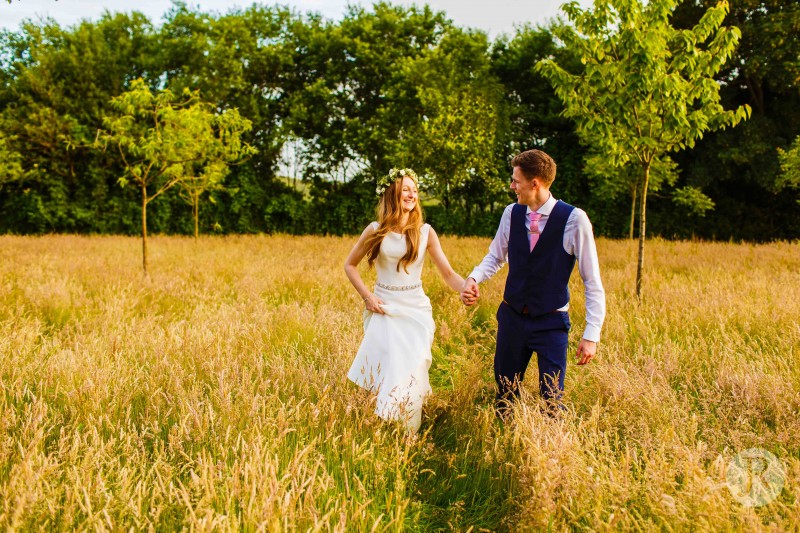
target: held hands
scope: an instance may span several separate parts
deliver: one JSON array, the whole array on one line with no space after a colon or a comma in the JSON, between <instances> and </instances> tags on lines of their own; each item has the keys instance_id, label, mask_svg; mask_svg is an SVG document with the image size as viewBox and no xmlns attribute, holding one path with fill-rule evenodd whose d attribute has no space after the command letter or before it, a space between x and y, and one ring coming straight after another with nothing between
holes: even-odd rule
<instances>
[{"instance_id":1,"label":"held hands","mask_svg":"<svg viewBox=\"0 0 800 533\"><path fill-rule=\"evenodd\" d=\"M385 303L374 294L370 293L367 297L363 298L367 310L376 313L381 314L385 314L381 306Z\"/></svg>"},{"instance_id":2,"label":"held hands","mask_svg":"<svg viewBox=\"0 0 800 533\"><path fill-rule=\"evenodd\" d=\"M480 296L478 286L476 280L470 277L465 280L462 290L460 294L460 298L462 302L465 306L471 306L476 303Z\"/></svg>"},{"instance_id":3,"label":"held hands","mask_svg":"<svg viewBox=\"0 0 800 533\"><path fill-rule=\"evenodd\" d=\"M579 365L584 365L590 362L593 357L595 356L597 348L597 343L595 342L584 339L581 339L578 346L576 356L578 366Z\"/></svg>"}]
</instances>

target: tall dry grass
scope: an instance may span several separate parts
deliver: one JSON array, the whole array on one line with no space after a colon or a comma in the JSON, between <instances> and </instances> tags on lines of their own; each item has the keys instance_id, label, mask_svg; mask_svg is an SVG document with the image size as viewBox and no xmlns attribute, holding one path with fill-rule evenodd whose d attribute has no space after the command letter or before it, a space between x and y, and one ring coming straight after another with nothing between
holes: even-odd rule
<instances>
[{"instance_id":1,"label":"tall dry grass","mask_svg":"<svg viewBox=\"0 0 800 533\"><path fill-rule=\"evenodd\" d=\"M502 291L504 273L484 285L481 306L466 310L428 264L423 280L434 307L437 331L431 375L434 393L427 405L419 440L407 439L401 429L374 418L370 398L344 379L360 340L362 304L343 274L342 263L354 238L264 237L152 238L151 278L142 279L136 238L53 236L34 238L5 236L0 245L0 529L356 531L720 530L733 531L800 530L800 324L800 244L760 245L654 241L649 244L644 302L634 299L635 243L600 240L599 247L609 307L598 358L589 367L570 366L566 380L568 412L558 421L542 416L534 396L526 396L510 423L498 423L492 412L494 312ZM778 499L764 507L746 507L734 499L726 483L726 469L734 454L756 446L774 453L786 468L785 486ZM443 245L456 269L466 274L486 251L487 239L443 238ZM573 276L573 349L583 328L582 287Z\"/></svg>"}]
</instances>

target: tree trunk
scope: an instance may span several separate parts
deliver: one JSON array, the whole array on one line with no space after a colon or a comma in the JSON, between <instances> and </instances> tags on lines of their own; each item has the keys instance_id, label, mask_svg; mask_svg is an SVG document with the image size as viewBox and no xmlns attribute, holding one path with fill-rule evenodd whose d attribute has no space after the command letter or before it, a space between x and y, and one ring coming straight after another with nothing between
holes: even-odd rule
<instances>
[{"instance_id":1,"label":"tree trunk","mask_svg":"<svg viewBox=\"0 0 800 533\"><path fill-rule=\"evenodd\" d=\"M147 195L146 186L142 185L141 191L142 191L141 205L142 211L142 244L143 272L146 277L148 274L148 266L147 243L147 228L146 217Z\"/></svg>"},{"instance_id":2,"label":"tree trunk","mask_svg":"<svg viewBox=\"0 0 800 533\"><path fill-rule=\"evenodd\" d=\"M637 276L636 281L636 292L637 300L641 301L642 282L644 255L644 248L646 232L646 202L649 179L650 164L649 162L644 165L644 176L641 184L640 201L639 239L638 254Z\"/></svg>"},{"instance_id":3,"label":"tree trunk","mask_svg":"<svg viewBox=\"0 0 800 533\"><path fill-rule=\"evenodd\" d=\"M632 240L634 236L635 216L636 205L637 195L637 191L639 186L638 182L633 184L632 191L632 195L631 210L629 228L629 239Z\"/></svg>"},{"instance_id":4,"label":"tree trunk","mask_svg":"<svg viewBox=\"0 0 800 533\"><path fill-rule=\"evenodd\" d=\"M763 88L759 80L747 75L746 80L755 112L758 115L764 115L765 111Z\"/></svg>"},{"instance_id":5,"label":"tree trunk","mask_svg":"<svg viewBox=\"0 0 800 533\"><path fill-rule=\"evenodd\" d=\"M199 226L199 195L193 195L193 207L194 229L194 233L195 241L197 241L199 232L198 228Z\"/></svg>"}]
</instances>

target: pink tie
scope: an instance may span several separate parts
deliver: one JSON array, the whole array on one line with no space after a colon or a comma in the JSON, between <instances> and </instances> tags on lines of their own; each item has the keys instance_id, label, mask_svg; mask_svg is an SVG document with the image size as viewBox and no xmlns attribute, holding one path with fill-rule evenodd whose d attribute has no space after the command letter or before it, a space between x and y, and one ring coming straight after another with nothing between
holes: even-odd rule
<instances>
[{"instance_id":1,"label":"pink tie","mask_svg":"<svg viewBox=\"0 0 800 533\"><path fill-rule=\"evenodd\" d=\"M529 212L528 216L530 220L530 228L529 232L530 240L530 250L532 251L538 241L540 234L539 226L538 224L540 219L542 215L537 212Z\"/></svg>"}]
</instances>

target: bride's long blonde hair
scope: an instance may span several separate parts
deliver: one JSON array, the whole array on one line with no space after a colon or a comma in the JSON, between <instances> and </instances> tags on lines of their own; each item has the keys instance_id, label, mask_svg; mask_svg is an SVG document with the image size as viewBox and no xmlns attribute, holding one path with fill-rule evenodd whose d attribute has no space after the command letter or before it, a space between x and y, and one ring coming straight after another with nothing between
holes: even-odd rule
<instances>
[{"instance_id":1,"label":"bride's long blonde hair","mask_svg":"<svg viewBox=\"0 0 800 533\"><path fill-rule=\"evenodd\" d=\"M376 209L377 220L379 224L378 230L366 241L368 264L372 268L378 256L383 238L395 227L399 227L403 213L401 199L404 178L408 177L418 186L415 176L406 174L395 179L382 194ZM418 198L415 206L409 213L408 219L401 231L406 238L407 251L397 264L397 271L399 272L401 265L408 274L408 265L413 263L419 257L419 245L421 228L424 224L422 209Z\"/></svg>"}]
</instances>

